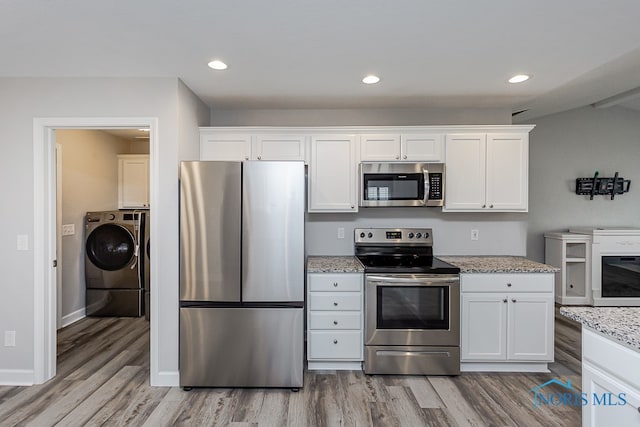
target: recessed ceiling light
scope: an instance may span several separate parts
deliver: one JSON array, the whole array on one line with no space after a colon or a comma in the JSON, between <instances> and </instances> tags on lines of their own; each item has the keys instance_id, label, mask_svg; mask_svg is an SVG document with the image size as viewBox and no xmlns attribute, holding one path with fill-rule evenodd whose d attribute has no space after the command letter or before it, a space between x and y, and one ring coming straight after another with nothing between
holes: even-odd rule
<instances>
[{"instance_id":1,"label":"recessed ceiling light","mask_svg":"<svg viewBox=\"0 0 640 427\"><path fill-rule=\"evenodd\" d=\"M515 75L508 80L509 83L520 83L525 81L531 78L531 76L526 74L517 74L519 75Z\"/></svg>"},{"instance_id":2,"label":"recessed ceiling light","mask_svg":"<svg viewBox=\"0 0 640 427\"><path fill-rule=\"evenodd\" d=\"M217 70L223 70L227 69L227 64L219 60L214 60L210 62L209 61L208 66L211 68Z\"/></svg>"},{"instance_id":3,"label":"recessed ceiling light","mask_svg":"<svg viewBox=\"0 0 640 427\"><path fill-rule=\"evenodd\" d=\"M362 79L362 82L366 84L374 84L379 82L380 80L381 79L377 76L373 75L368 75Z\"/></svg>"}]
</instances>

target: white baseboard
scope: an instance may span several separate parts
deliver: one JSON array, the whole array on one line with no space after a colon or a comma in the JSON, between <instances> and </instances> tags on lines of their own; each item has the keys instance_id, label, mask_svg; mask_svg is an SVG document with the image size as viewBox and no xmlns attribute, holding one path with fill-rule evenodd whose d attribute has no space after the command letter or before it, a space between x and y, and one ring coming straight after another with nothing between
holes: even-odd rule
<instances>
[{"instance_id":1,"label":"white baseboard","mask_svg":"<svg viewBox=\"0 0 640 427\"><path fill-rule=\"evenodd\" d=\"M29 386L35 383L34 379L35 377L34 370L21 370L17 369L13 370L7 369L0 369L0 385L13 386Z\"/></svg>"},{"instance_id":2,"label":"white baseboard","mask_svg":"<svg viewBox=\"0 0 640 427\"><path fill-rule=\"evenodd\" d=\"M80 308L82 309L76 310L76 311L63 316L61 320L61 326L59 327L63 328L72 324L86 317L86 312L85 308Z\"/></svg>"},{"instance_id":3,"label":"white baseboard","mask_svg":"<svg viewBox=\"0 0 640 427\"><path fill-rule=\"evenodd\" d=\"M548 362L527 362L523 363L519 362L486 362L488 363L480 362L471 363L467 362L463 362L461 365L461 372L522 372L545 373L550 372L548 368Z\"/></svg>"},{"instance_id":4,"label":"white baseboard","mask_svg":"<svg viewBox=\"0 0 640 427\"><path fill-rule=\"evenodd\" d=\"M162 371L151 375L150 385L156 387L175 387L179 386L179 371Z\"/></svg>"}]
</instances>

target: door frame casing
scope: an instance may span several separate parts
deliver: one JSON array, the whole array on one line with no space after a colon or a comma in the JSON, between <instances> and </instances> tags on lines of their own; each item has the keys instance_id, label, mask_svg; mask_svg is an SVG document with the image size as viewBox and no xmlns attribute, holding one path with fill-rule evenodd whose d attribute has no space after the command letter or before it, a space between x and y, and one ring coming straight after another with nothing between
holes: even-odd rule
<instances>
[{"instance_id":1,"label":"door frame casing","mask_svg":"<svg viewBox=\"0 0 640 427\"><path fill-rule=\"evenodd\" d=\"M150 206L158 206L158 196L157 183L159 178L158 155L158 117L70 117L52 118L34 118L33 129L34 213L33 245L34 261L34 367L33 384L41 384L56 376L56 321L57 315L56 270L53 266L57 251L56 174L55 129L116 129L145 127L150 129L149 141L150 161ZM158 362L157 321L150 324L151 334L150 353L151 377L157 370ZM155 282L157 265L156 250L151 255L151 281ZM151 316L155 319L158 292L151 292ZM151 234L157 236L159 227L157 220L151 223ZM151 286L157 289L155 283Z\"/></svg>"}]
</instances>

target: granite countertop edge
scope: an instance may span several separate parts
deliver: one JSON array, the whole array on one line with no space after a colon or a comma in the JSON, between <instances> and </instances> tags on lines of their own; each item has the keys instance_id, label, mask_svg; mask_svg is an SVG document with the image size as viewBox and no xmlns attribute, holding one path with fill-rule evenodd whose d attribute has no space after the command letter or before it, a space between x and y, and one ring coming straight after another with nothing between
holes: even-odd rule
<instances>
[{"instance_id":1,"label":"granite countertop edge","mask_svg":"<svg viewBox=\"0 0 640 427\"><path fill-rule=\"evenodd\" d=\"M364 267L355 256L315 256L308 256L307 261L307 273L360 273L364 272Z\"/></svg>"},{"instance_id":2,"label":"granite countertop edge","mask_svg":"<svg viewBox=\"0 0 640 427\"><path fill-rule=\"evenodd\" d=\"M554 273L561 270L557 267L533 261L521 256L437 256L442 260L460 268L461 273Z\"/></svg>"},{"instance_id":3,"label":"granite countertop edge","mask_svg":"<svg viewBox=\"0 0 640 427\"><path fill-rule=\"evenodd\" d=\"M640 353L640 307L569 307L565 306L560 308L561 315L580 323L604 335L612 338Z\"/></svg>"}]
</instances>

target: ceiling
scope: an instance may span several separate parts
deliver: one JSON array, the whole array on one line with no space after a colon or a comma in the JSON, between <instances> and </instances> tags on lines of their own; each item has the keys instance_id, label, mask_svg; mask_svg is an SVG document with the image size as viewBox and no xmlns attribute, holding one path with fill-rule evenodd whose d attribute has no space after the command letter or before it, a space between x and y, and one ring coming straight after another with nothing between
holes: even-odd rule
<instances>
[{"instance_id":1,"label":"ceiling","mask_svg":"<svg viewBox=\"0 0 640 427\"><path fill-rule=\"evenodd\" d=\"M640 87L640 4L637 0L489 1L383 0L135 0L88 1L84 0L3 0L0 4L0 77L178 77L213 109L366 108L507 108L513 112L528 110L516 117L522 120L594 103ZM517 86L505 82L510 76L522 72L532 74L534 78ZM224 71L213 71L205 65L212 59L221 59L230 66ZM373 72L383 79L376 85L364 85L360 79ZM638 97L614 104L640 109Z\"/></svg>"}]
</instances>

